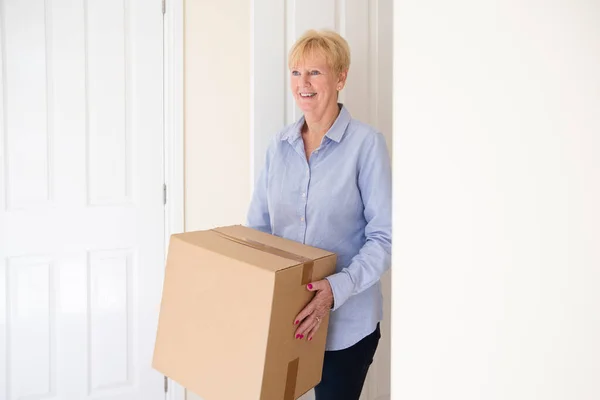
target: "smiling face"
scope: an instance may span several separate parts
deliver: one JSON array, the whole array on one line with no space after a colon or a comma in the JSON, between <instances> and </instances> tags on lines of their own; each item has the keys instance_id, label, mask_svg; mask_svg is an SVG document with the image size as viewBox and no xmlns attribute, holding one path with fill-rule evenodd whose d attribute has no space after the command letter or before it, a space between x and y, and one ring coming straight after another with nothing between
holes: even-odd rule
<instances>
[{"instance_id":1,"label":"smiling face","mask_svg":"<svg viewBox=\"0 0 600 400\"><path fill-rule=\"evenodd\" d=\"M291 90L298 107L306 114L311 114L318 118L324 114L327 110L337 106L338 91L342 89L345 83L346 72L337 73L329 66L325 57L321 54L317 54L308 55L302 59L295 65L290 68L291 79L290 80Z\"/></svg>"}]
</instances>

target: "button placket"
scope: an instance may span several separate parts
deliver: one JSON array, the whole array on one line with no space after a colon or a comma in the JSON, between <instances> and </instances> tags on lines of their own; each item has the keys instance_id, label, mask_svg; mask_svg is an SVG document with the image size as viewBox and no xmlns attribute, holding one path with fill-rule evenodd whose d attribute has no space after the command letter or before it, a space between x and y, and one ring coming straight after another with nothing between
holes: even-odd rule
<instances>
[{"instance_id":1,"label":"button placket","mask_svg":"<svg viewBox=\"0 0 600 400\"><path fill-rule=\"evenodd\" d=\"M307 197L308 189L310 181L310 162L307 162L306 173L301 194L302 214L301 212L300 219L301 233L302 239L302 243L304 243L306 235L307 227L306 221L307 201Z\"/></svg>"},{"instance_id":2,"label":"button placket","mask_svg":"<svg viewBox=\"0 0 600 400\"><path fill-rule=\"evenodd\" d=\"M310 177L310 171L311 170L307 169L307 177L303 192L301 194L302 202L303 206L302 211L303 209L303 214L300 218L301 222L305 222L306 213L307 201L307 193ZM304 223L304 228L306 231L306 226Z\"/></svg>"}]
</instances>

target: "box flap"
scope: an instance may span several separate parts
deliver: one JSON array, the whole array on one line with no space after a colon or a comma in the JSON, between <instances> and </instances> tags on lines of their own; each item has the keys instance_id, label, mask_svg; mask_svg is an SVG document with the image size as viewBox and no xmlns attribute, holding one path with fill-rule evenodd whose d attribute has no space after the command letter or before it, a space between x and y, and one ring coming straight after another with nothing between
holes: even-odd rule
<instances>
[{"instance_id":1,"label":"box flap","mask_svg":"<svg viewBox=\"0 0 600 400\"><path fill-rule=\"evenodd\" d=\"M210 230L181 233L173 236L194 245L244 262L274 272L301 264L309 264L314 260L333 255L333 253L287 240L246 227L239 225L217 228ZM311 268L307 268L307 272L310 273Z\"/></svg>"},{"instance_id":2,"label":"box flap","mask_svg":"<svg viewBox=\"0 0 600 400\"><path fill-rule=\"evenodd\" d=\"M289 240L240 225L215 228L214 230L239 239L257 242L267 246L273 247L314 261L335 254L325 250L300 243L295 241Z\"/></svg>"}]
</instances>

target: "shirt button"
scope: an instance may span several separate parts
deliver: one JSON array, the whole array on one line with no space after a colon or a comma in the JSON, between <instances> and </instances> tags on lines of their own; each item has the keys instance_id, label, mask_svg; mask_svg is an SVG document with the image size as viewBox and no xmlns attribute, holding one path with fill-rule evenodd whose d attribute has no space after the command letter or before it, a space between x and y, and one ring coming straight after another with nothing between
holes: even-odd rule
<instances>
[{"instance_id":1,"label":"shirt button","mask_svg":"<svg viewBox=\"0 0 600 400\"><path fill-rule=\"evenodd\" d=\"M306 193L302 193L302 197L305 198L306 197Z\"/></svg>"},{"instance_id":2,"label":"shirt button","mask_svg":"<svg viewBox=\"0 0 600 400\"><path fill-rule=\"evenodd\" d=\"M299 219L303 222L305 219L306 218L302 217Z\"/></svg>"}]
</instances>

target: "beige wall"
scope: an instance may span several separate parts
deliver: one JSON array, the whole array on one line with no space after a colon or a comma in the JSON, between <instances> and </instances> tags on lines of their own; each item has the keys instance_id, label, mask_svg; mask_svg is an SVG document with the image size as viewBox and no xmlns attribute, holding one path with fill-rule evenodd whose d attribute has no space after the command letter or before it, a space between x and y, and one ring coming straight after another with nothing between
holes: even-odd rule
<instances>
[{"instance_id":1,"label":"beige wall","mask_svg":"<svg viewBox=\"0 0 600 400\"><path fill-rule=\"evenodd\" d=\"M249 39L250 25L250 1L244 0L185 0L185 29L184 33L185 47L185 185L185 230L204 229L220 225L243 223L251 193L250 176L250 43ZM199 400L198 395L188 392L187 400Z\"/></svg>"},{"instance_id":2,"label":"beige wall","mask_svg":"<svg viewBox=\"0 0 600 400\"><path fill-rule=\"evenodd\" d=\"M205 229L218 225L243 223L251 193L250 162L250 29L250 2L246 0L185 0L185 165L186 172L185 185L185 230Z\"/></svg>"}]
</instances>

